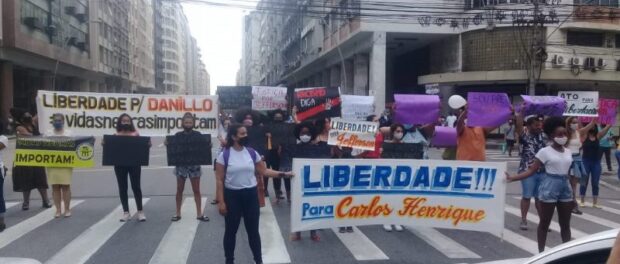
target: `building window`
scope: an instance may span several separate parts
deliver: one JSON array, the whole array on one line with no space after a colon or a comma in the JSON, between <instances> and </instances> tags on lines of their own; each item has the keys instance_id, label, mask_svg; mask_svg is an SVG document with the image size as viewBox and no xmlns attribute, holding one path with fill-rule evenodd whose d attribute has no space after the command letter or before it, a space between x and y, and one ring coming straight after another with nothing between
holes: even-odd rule
<instances>
[{"instance_id":1,"label":"building window","mask_svg":"<svg viewBox=\"0 0 620 264\"><path fill-rule=\"evenodd\" d=\"M604 41L604 34L602 33L593 32L573 31L567 31L567 45L587 46L590 47L603 47Z\"/></svg>"},{"instance_id":2,"label":"building window","mask_svg":"<svg viewBox=\"0 0 620 264\"><path fill-rule=\"evenodd\" d=\"M599 6L618 7L619 7L619 0L574 0L574 4L577 5L582 5Z\"/></svg>"}]
</instances>

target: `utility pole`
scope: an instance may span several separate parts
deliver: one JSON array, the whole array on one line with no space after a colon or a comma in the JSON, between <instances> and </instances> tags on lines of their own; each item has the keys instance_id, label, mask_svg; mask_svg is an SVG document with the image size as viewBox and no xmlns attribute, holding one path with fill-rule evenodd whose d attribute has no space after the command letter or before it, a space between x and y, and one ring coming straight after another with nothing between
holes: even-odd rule
<instances>
[{"instance_id":1,"label":"utility pole","mask_svg":"<svg viewBox=\"0 0 620 264\"><path fill-rule=\"evenodd\" d=\"M529 63L527 72L528 76L528 95L535 95L536 91L536 87L541 74L544 61L546 61L547 57L543 41L545 37L541 35L544 32L545 18L540 5L540 0L531 0L534 6L533 17L531 24L532 27L531 42L529 49L527 50Z\"/></svg>"}]
</instances>

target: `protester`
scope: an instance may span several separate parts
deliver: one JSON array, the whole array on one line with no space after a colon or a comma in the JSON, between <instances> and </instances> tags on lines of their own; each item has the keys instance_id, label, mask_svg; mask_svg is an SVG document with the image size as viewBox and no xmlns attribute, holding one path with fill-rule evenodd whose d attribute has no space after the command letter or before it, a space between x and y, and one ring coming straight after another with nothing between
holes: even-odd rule
<instances>
[{"instance_id":1,"label":"protester","mask_svg":"<svg viewBox=\"0 0 620 264\"><path fill-rule=\"evenodd\" d=\"M47 193L48 185L45 170L43 167L20 166L14 166L12 178L13 180L13 190L16 192L22 192L24 200L22 206L22 210L29 210L30 198L31 189L38 189L42 199L42 204L43 208L50 208L52 207L49 201ZM39 130L33 121L32 115L27 111L22 117L19 126L16 127L17 137L25 137L40 136Z\"/></svg>"},{"instance_id":2,"label":"protester","mask_svg":"<svg viewBox=\"0 0 620 264\"><path fill-rule=\"evenodd\" d=\"M393 123L389 128L389 133L391 140L387 140L384 142L391 143L405 143L404 140L407 133L406 129L405 129L404 125L403 125L399 123ZM404 229L402 225L392 224L384 224L383 227L386 232L390 232L393 230L395 230L401 233Z\"/></svg>"},{"instance_id":3,"label":"protester","mask_svg":"<svg viewBox=\"0 0 620 264\"><path fill-rule=\"evenodd\" d=\"M486 135L495 128L471 127L467 126L467 103L464 98L458 95L453 95L450 99L450 106L455 109L459 110L460 114L456 122L457 134L456 160L477 161L486 161Z\"/></svg>"},{"instance_id":4,"label":"protester","mask_svg":"<svg viewBox=\"0 0 620 264\"><path fill-rule=\"evenodd\" d=\"M331 152L331 148L327 147L327 141L321 141L317 139L319 130L315 130L315 127L323 128L308 121L306 121L299 124L297 124L294 130L294 134L298 141L299 142L294 151L293 158L306 158L310 159L315 158L326 158L334 155ZM319 153L310 151L306 151L307 148L311 148L313 146L321 146L321 144L326 151L325 153ZM310 233L312 240L317 242L320 241L320 237L318 234L317 230L311 230ZM290 241L297 241L301 240L301 235L300 231L295 233L291 234ZM319 124L326 122L322 120L318 120Z\"/></svg>"},{"instance_id":5,"label":"protester","mask_svg":"<svg viewBox=\"0 0 620 264\"><path fill-rule=\"evenodd\" d=\"M613 174L612 164L611 159L611 151L614 146L614 135L612 131L608 129L608 131L600 140L600 152L601 160L603 156L604 156L606 163L608 172L604 173L604 174L608 175L609 174ZM597 126L599 130L603 130L605 128L603 127L599 125L600 126Z\"/></svg>"},{"instance_id":6,"label":"protester","mask_svg":"<svg viewBox=\"0 0 620 264\"><path fill-rule=\"evenodd\" d=\"M73 168L59 168L47 167L46 171L48 178L48 182L52 187L52 197L54 205L56 209L55 218L59 218L60 216L69 217L72 215L70 207L71 197L71 185L73 172ZM64 128L65 124L65 118L63 114L57 113L53 115L52 123L54 128L46 132L46 136L51 137L70 137L72 133ZM64 202L64 214L61 206Z\"/></svg>"},{"instance_id":7,"label":"protester","mask_svg":"<svg viewBox=\"0 0 620 264\"><path fill-rule=\"evenodd\" d=\"M591 178L592 187L593 203L592 207L599 209L603 208L598 203L599 185L602 169L601 165L600 146L600 139L604 137L610 129L611 125L607 125L599 132L596 126L589 130L583 144L583 162L586 173L581 177L580 186L580 195L581 199L579 205L584 208L585 204L585 197L589 181Z\"/></svg>"},{"instance_id":8,"label":"protester","mask_svg":"<svg viewBox=\"0 0 620 264\"><path fill-rule=\"evenodd\" d=\"M508 121L508 126L504 128L504 138L506 142L506 150L508 153L509 157L512 157L512 152L514 148L516 142L515 131L515 127L512 119Z\"/></svg>"},{"instance_id":9,"label":"protester","mask_svg":"<svg viewBox=\"0 0 620 264\"><path fill-rule=\"evenodd\" d=\"M259 223L260 211L257 188L259 175L271 177L291 177L291 173L285 173L268 169L256 151L247 146L248 142L247 128L240 125L230 125L227 135L226 148L217 156L216 171L216 193L218 201L218 208L221 215L225 216L225 232L223 241L226 260L227 264L234 263L234 252L236 244L236 235L242 218L244 219L245 229L248 235L248 241L256 263L262 264L261 245L259 230Z\"/></svg>"},{"instance_id":10,"label":"protester","mask_svg":"<svg viewBox=\"0 0 620 264\"><path fill-rule=\"evenodd\" d=\"M352 153L353 149L349 147L334 147L333 150L333 154L332 158L337 159L353 159ZM343 227L339 227L339 233L353 233L354 231L353 227L351 226L345 226Z\"/></svg>"},{"instance_id":11,"label":"protester","mask_svg":"<svg viewBox=\"0 0 620 264\"><path fill-rule=\"evenodd\" d=\"M183 194L186 181L189 177L196 205L197 220L205 222L209 221L210 219L204 215L202 207L202 198L200 190L200 179L202 175L201 166L199 165L190 165L188 166L176 166L174 170L174 174L176 177L177 186L176 191L176 213L170 220L174 222L181 220L181 208L183 201ZM175 137L179 138L195 136L200 136L201 133L193 129L195 124L195 117L189 112L184 114L182 124L184 130L176 133ZM164 143L167 145L167 141Z\"/></svg>"},{"instance_id":12,"label":"protester","mask_svg":"<svg viewBox=\"0 0 620 264\"><path fill-rule=\"evenodd\" d=\"M569 180L568 172L572 162L572 158L571 151L565 147L568 140L567 135L567 131L564 125L562 118L556 117L552 117L544 121L544 132L554 141L551 145L543 148L536 155L533 163L529 166L527 170L516 175L507 175L508 181L513 181L522 180L536 174L543 166L545 170L545 174L541 179L538 196L540 203L540 220L537 231L538 245L539 252L545 251L546 241L548 231L554 212L557 206L559 223L561 230L561 238L564 243L570 241L571 237L570 221L571 215L571 211L574 206L574 201Z\"/></svg>"},{"instance_id":13,"label":"protester","mask_svg":"<svg viewBox=\"0 0 620 264\"><path fill-rule=\"evenodd\" d=\"M380 129L376 134L375 137L375 146L374 150L370 151L365 151L358 155L356 154L354 150L353 154L354 156L358 156L359 158L370 159L377 159L381 158L381 151L382 143L384 142L384 138L383 134ZM366 121L368 122L372 122L377 123L379 118L375 115L371 115L366 117Z\"/></svg>"},{"instance_id":14,"label":"protester","mask_svg":"<svg viewBox=\"0 0 620 264\"><path fill-rule=\"evenodd\" d=\"M267 167L274 170L280 170L280 160L281 146L274 143L271 133L269 133L269 149L267 153L266 162ZM274 191L276 195L276 202L283 199L281 187L282 183L282 180L284 180L284 182L287 200L290 200L290 191L291 187L290 178L283 178L285 179L275 178L274 177L273 182ZM283 124L285 119L285 112L281 110L277 110L272 113L272 120L273 124ZM267 190L268 181L265 181L265 190Z\"/></svg>"},{"instance_id":15,"label":"protester","mask_svg":"<svg viewBox=\"0 0 620 264\"><path fill-rule=\"evenodd\" d=\"M570 180L573 191L573 196L575 200L575 205L573 211L576 214L581 215L582 213L579 209L578 204L576 200L576 196L577 184L580 180L586 173L585 169L581 155L582 144L585 139L587 132L595 126L594 120L584 127L580 127L581 125L577 117L569 117L566 121L566 126L567 132L569 136L569 140L566 146L570 149L573 156L573 162L571 166L571 176Z\"/></svg>"},{"instance_id":16,"label":"protester","mask_svg":"<svg viewBox=\"0 0 620 264\"><path fill-rule=\"evenodd\" d=\"M523 117L521 114L517 114L515 132L521 146L520 156L519 173L525 172L534 163L536 153L537 153L546 146L546 144L542 134L542 121L540 117L535 115L532 115L525 117L525 127ZM539 215L541 211L540 206L540 202L538 199L538 191L542 177L544 177L544 165L533 175L525 179L521 180L522 192L522 197L520 205L521 211L521 217L520 230L527 230L527 216L531 202L531 198L534 198L535 202L535 207Z\"/></svg>"},{"instance_id":17,"label":"protester","mask_svg":"<svg viewBox=\"0 0 620 264\"><path fill-rule=\"evenodd\" d=\"M4 180L6 176L7 170L3 163L3 153L8 147L8 138L2 134L1 128L0 130L0 232L3 232L5 230L6 226L4 218L4 215L6 211L6 206L4 198L4 194L3 190L4 188Z\"/></svg>"},{"instance_id":18,"label":"protester","mask_svg":"<svg viewBox=\"0 0 620 264\"><path fill-rule=\"evenodd\" d=\"M320 119L315 121L315 127L316 125L318 135L316 137L316 142L321 143L327 144L329 137L329 132L331 125L331 118L323 118L325 119Z\"/></svg>"},{"instance_id":19,"label":"protester","mask_svg":"<svg viewBox=\"0 0 620 264\"><path fill-rule=\"evenodd\" d=\"M264 160L267 154L267 150L268 138L269 135L264 127L262 120L262 116L259 112L249 109L241 109L235 113L236 119L239 120L243 117L241 123L246 127L248 135L248 147L250 147L258 152L260 156L259 157ZM264 176L259 179L259 184L258 191L261 196L264 194L265 197L269 197L269 193L266 187L268 184L269 177ZM263 202L261 199L261 207Z\"/></svg>"},{"instance_id":20,"label":"protester","mask_svg":"<svg viewBox=\"0 0 620 264\"><path fill-rule=\"evenodd\" d=\"M227 131L231 123L231 117L223 113L221 122L219 127L218 128L218 138L220 145L218 152L217 151L218 154L222 152L226 145ZM216 205L218 202L217 198L216 198L212 200L211 204ZM216 164L216 159L214 159L214 163L212 164ZM213 166L214 172L215 170L215 166Z\"/></svg>"},{"instance_id":21,"label":"protester","mask_svg":"<svg viewBox=\"0 0 620 264\"><path fill-rule=\"evenodd\" d=\"M138 213L138 220L143 223L146 219L143 209L141 185L141 166L114 166L114 169L116 176L119 189L119 195L124 213L120 220L122 222L130 221L131 216L128 204L128 182L127 178L129 175L129 179L134 196ZM139 134L134 125L132 119L129 115L124 113L119 116L116 126L117 131L114 135L121 136L126 136L137 137ZM105 142L101 143L105 145Z\"/></svg>"}]
</instances>

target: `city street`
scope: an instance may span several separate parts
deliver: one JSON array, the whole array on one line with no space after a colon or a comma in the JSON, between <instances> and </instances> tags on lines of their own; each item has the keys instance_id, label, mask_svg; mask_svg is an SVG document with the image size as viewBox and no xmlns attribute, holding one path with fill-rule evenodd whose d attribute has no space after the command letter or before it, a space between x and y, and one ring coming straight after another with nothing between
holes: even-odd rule
<instances>
[{"instance_id":1,"label":"city street","mask_svg":"<svg viewBox=\"0 0 620 264\"><path fill-rule=\"evenodd\" d=\"M121 212L116 182L112 168L99 166L89 169L76 170L73 177L73 217L53 219L54 209L42 210L39 194L33 191L30 211L21 211L21 193L13 193L10 173L5 182L5 196L9 208L6 214L7 228L0 236L0 263L11 264L6 258L24 258L46 263L111 263L120 264L159 263L224 263L222 244L224 220L217 212L217 207L209 203L215 192L212 167L203 167L202 188L205 211L212 221L205 223L195 220L195 208L188 183L183 208L183 219L175 223L169 221L174 212L175 181L171 168L166 167L165 149L160 140L154 139L149 167L142 169L142 183L147 221L142 224L134 219L126 223L119 222ZM321 242L312 242L307 231L302 233L303 240L298 242L288 241L290 208L286 200L274 205L269 203L261 211L260 229L265 263L406 263L475 263L500 259L529 257L537 251L535 229L538 218L532 207L529 217L529 231L519 231L519 197L521 188L519 183L512 183L508 186L505 211L506 220L503 238L488 233L437 229L420 229L409 227L403 232L386 233L381 226L363 226L355 229L355 233L341 234L334 230L320 230ZM584 215L572 217L572 235L576 238L606 230L620 227L620 185L614 174L602 176L601 193L603 209L583 208ZM236 254L238 263L253 263L244 230L240 228ZM511 172L515 171L518 165L518 158L509 158L495 150L489 150L487 154L489 161L506 161ZM553 222L547 244L551 247L560 244L559 225ZM12 140L5 162L10 165L15 141ZM432 157L440 157L440 150L433 150ZM101 162L101 148L97 152L97 162ZM135 205L130 201L131 211L135 214ZM274 194L271 185L269 191Z\"/></svg>"}]
</instances>

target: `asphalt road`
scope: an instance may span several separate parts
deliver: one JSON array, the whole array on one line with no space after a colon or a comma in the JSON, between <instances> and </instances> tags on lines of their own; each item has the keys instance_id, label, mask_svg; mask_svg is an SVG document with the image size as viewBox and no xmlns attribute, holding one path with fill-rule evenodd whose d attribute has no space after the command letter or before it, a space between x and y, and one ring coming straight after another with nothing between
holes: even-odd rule
<instances>
[{"instance_id":1,"label":"asphalt road","mask_svg":"<svg viewBox=\"0 0 620 264\"><path fill-rule=\"evenodd\" d=\"M118 221L121 213L116 180L110 167L75 170L72 187L74 204L73 217L65 219L53 219L53 209L42 210L39 195L34 192L30 211L20 211L21 194L12 192L11 177L7 177L4 189L9 208L6 214L7 230L0 234L0 263L26 263L26 259L43 263L112 263L116 264L163 263L224 263L222 244L224 221L217 213L216 207L208 203L215 193L212 167L204 167L201 188L206 205L205 212L212 220L207 223L200 223L194 219L196 210L187 185L182 221L172 224L170 218L174 212L175 179L170 168L165 166L165 150L155 138L151 154L150 166L142 170L142 188L146 201L144 208L148 220L143 223L132 221L123 224ZM289 229L290 207L285 201L278 204L271 204L261 210L261 233L265 263L475 263L500 259L529 257L537 250L535 228L538 218L532 208L528 231L519 230L518 204L521 187L519 183L510 183L507 191L504 240L490 233L453 230L408 228L403 232L386 232L379 226L362 226L351 234L340 234L331 230L320 230L321 242L312 242L307 231L302 234L303 241L289 242ZM572 218L573 236L577 238L589 234L620 227L620 184L614 175L604 175L601 191L603 209L583 208L584 216ZM241 227L238 236L236 257L238 263L253 263L245 232ZM488 154L489 161L508 161L509 171L516 171L519 158L509 158L491 149ZM548 237L548 246L553 247L560 243L559 230L553 230ZM433 150L431 157L440 157L439 151ZM5 160L9 165L12 157L6 155ZM100 147L96 156L100 160Z\"/></svg>"}]
</instances>

